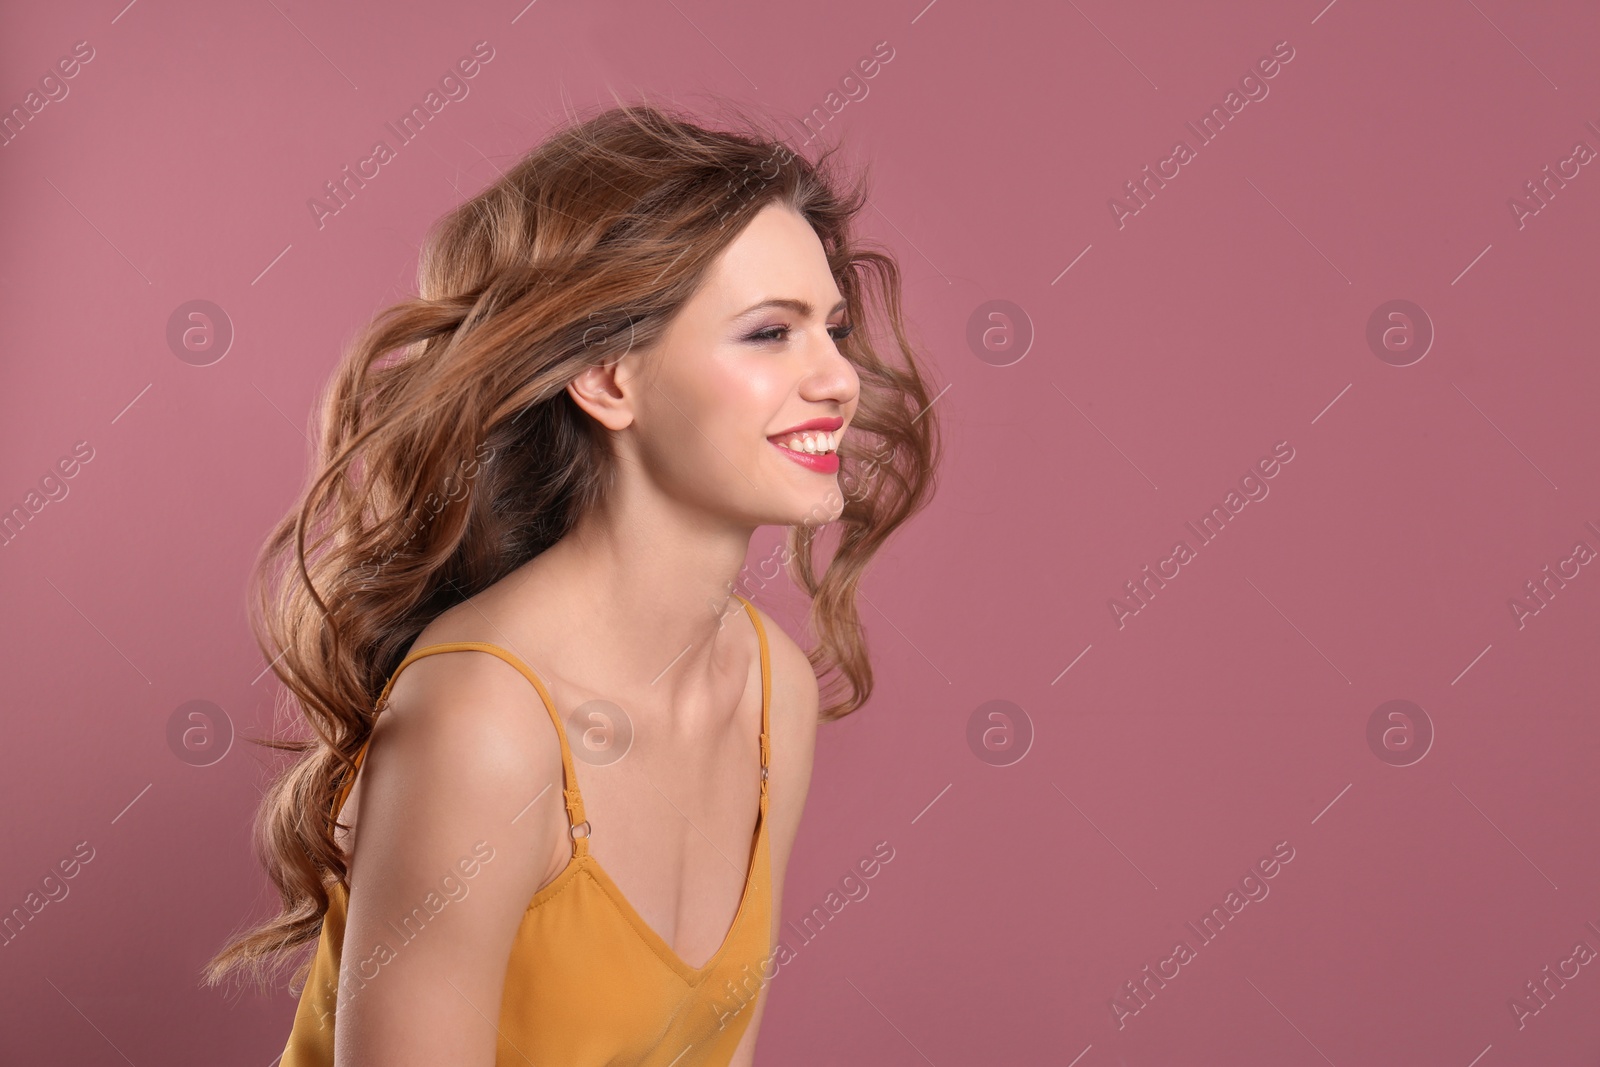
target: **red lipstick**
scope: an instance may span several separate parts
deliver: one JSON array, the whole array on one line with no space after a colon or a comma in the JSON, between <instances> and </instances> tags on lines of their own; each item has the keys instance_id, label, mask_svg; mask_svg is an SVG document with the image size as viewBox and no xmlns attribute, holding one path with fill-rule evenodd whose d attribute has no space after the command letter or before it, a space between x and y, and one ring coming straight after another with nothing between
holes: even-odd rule
<instances>
[{"instance_id":1,"label":"red lipstick","mask_svg":"<svg viewBox=\"0 0 1600 1067\"><path fill-rule=\"evenodd\" d=\"M840 467L840 461L836 452L816 454L793 450L782 445L780 441L799 433L810 431L833 432L843 428L844 420L840 417L822 417L813 419L770 436L769 441L786 457L809 469L821 473L836 474Z\"/></svg>"},{"instance_id":2,"label":"red lipstick","mask_svg":"<svg viewBox=\"0 0 1600 1067\"><path fill-rule=\"evenodd\" d=\"M813 419L775 434L769 436L769 439L780 438L785 438L796 433L814 430L826 432L833 432L843 427L845 421L840 417L825 418Z\"/></svg>"}]
</instances>

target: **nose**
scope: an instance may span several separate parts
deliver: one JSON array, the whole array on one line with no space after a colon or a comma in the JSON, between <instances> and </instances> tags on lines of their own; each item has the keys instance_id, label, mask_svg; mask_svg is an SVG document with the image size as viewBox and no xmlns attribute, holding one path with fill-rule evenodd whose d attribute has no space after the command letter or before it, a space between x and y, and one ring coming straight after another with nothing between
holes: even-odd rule
<instances>
[{"instance_id":1,"label":"nose","mask_svg":"<svg viewBox=\"0 0 1600 1067\"><path fill-rule=\"evenodd\" d=\"M832 401L842 407L855 400L859 391L859 377L853 365L840 351L837 342L824 330L820 341L809 348L807 356L807 372L801 381L799 390L802 398L812 402Z\"/></svg>"}]
</instances>

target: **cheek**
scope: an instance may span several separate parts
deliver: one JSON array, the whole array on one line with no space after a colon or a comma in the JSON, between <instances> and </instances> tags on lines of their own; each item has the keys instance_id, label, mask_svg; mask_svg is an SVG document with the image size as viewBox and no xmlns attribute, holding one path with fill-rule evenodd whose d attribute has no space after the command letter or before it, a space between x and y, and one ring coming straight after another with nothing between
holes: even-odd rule
<instances>
[{"instance_id":1,"label":"cheek","mask_svg":"<svg viewBox=\"0 0 1600 1067\"><path fill-rule=\"evenodd\" d=\"M783 409L789 386L773 368L762 367L759 360L743 354L725 358L718 356L681 364L671 373L662 375L648 392L649 420L654 426L649 447L664 469L692 468L698 478L715 478L719 470L748 489L748 483L730 465L730 461L752 479L767 446L765 433Z\"/></svg>"},{"instance_id":2,"label":"cheek","mask_svg":"<svg viewBox=\"0 0 1600 1067\"><path fill-rule=\"evenodd\" d=\"M765 445L765 434L783 408L789 385L773 368L763 367L758 359L743 358L709 364L691 385L701 430L721 448L729 449L729 455Z\"/></svg>"}]
</instances>

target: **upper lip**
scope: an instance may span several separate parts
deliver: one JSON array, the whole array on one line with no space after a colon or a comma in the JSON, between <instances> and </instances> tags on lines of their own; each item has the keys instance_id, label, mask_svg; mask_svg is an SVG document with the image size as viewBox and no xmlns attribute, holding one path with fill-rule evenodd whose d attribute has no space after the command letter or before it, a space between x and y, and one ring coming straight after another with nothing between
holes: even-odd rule
<instances>
[{"instance_id":1,"label":"upper lip","mask_svg":"<svg viewBox=\"0 0 1600 1067\"><path fill-rule=\"evenodd\" d=\"M831 432L841 429L845 423L842 417L819 417L808 421L772 435L768 439L784 438L795 434L814 430L818 431Z\"/></svg>"}]
</instances>

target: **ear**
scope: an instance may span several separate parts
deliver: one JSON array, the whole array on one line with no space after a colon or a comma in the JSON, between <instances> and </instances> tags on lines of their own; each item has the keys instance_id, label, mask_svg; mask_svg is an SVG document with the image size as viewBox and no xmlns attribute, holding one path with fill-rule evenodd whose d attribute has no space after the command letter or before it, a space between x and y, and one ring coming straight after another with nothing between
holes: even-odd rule
<instances>
[{"instance_id":1,"label":"ear","mask_svg":"<svg viewBox=\"0 0 1600 1067\"><path fill-rule=\"evenodd\" d=\"M632 361L634 353L630 352L621 359L599 366L586 367L568 385L565 390L580 407L603 426L612 431L619 431L631 424L635 416L631 385L634 368Z\"/></svg>"}]
</instances>

